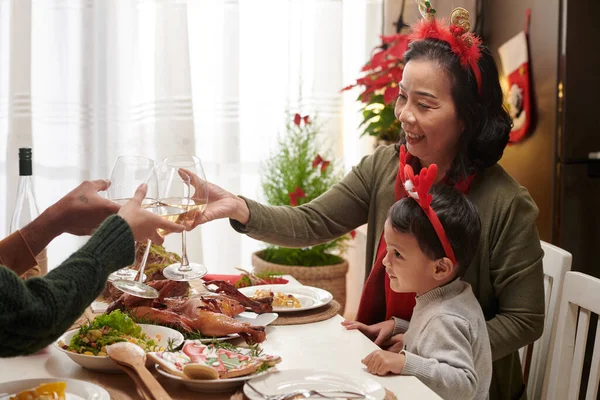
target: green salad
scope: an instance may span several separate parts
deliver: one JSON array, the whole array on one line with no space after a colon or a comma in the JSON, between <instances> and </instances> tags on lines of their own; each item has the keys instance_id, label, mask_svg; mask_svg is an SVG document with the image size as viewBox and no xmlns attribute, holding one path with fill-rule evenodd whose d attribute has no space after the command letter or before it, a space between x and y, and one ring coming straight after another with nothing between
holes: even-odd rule
<instances>
[{"instance_id":1,"label":"green salad","mask_svg":"<svg viewBox=\"0 0 600 400\"><path fill-rule=\"evenodd\" d=\"M161 337L151 338L142 332L142 328L138 325L127 315L117 309L109 314L105 314L97 317L93 320L82 326L79 331L73 337L68 345L59 341L59 346L65 350L81 354L99 356L107 356L106 350L106 346L119 342L130 342L135 344L147 351L164 351L164 348L160 347L158 343Z\"/></svg>"}]
</instances>

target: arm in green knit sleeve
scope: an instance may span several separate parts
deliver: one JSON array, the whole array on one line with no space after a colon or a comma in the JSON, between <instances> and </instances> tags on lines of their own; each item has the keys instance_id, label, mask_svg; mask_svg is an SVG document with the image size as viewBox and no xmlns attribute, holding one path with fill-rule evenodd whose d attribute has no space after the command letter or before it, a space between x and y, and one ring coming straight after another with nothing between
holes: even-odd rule
<instances>
[{"instance_id":1,"label":"arm in green knit sleeve","mask_svg":"<svg viewBox=\"0 0 600 400\"><path fill-rule=\"evenodd\" d=\"M343 180L312 201L297 207L285 206L268 206L242 197L246 202L250 211L250 220L245 226L234 220L230 220L232 227L241 233L245 233L252 238L276 245L288 247L306 247L328 242L358 227L367 221L374 177L375 161L379 148L373 155L367 156L345 176Z\"/></svg>"},{"instance_id":2,"label":"arm in green knit sleeve","mask_svg":"<svg viewBox=\"0 0 600 400\"><path fill-rule=\"evenodd\" d=\"M543 331L545 307L543 280L542 250L536 226L538 209L526 189L521 188L521 192L515 196L502 222L501 227L491 242L495 244L490 253L491 261L490 274L498 302L498 311L495 317L487 322L493 360L497 360L538 339Z\"/></svg>"},{"instance_id":3,"label":"arm in green knit sleeve","mask_svg":"<svg viewBox=\"0 0 600 400\"><path fill-rule=\"evenodd\" d=\"M127 223L120 216L110 216L99 228L86 244L60 265L45 276L22 280L13 272L4 266L0 266L0 357L9 357L28 354L38 351L54 341L74 323L97 296L102 292L109 274L132 263L135 255L133 234Z\"/></svg>"}]
</instances>

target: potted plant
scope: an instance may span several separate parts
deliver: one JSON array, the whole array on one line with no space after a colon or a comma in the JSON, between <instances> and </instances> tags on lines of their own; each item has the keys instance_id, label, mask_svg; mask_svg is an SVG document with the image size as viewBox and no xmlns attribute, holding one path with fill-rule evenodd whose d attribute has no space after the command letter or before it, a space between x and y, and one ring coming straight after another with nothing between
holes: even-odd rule
<instances>
[{"instance_id":1,"label":"potted plant","mask_svg":"<svg viewBox=\"0 0 600 400\"><path fill-rule=\"evenodd\" d=\"M318 151L319 143L318 139L319 127L308 117L295 114L293 120L287 124L286 134L279 137L277 147L263 165L262 188L268 204L278 206L299 206L308 202L322 194L341 179L341 171L333 161L326 159L326 152ZM342 256L347 241L351 235L345 235L330 242L306 248L288 248L270 245L265 249L251 255L255 274L278 273L292 275L303 284L328 290L340 304L344 308L346 297L346 274L348 270L348 263Z\"/></svg>"},{"instance_id":2,"label":"potted plant","mask_svg":"<svg viewBox=\"0 0 600 400\"><path fill-rule=\"evenodd\" d=\"M358 86L363 90L357 98L363 103L362 112L363 118L359 127L363 128L361 136L368 135L375 137L379 144L389 144L398 142L401 135L401 125L395 116L394 111L395 102L399 92L398 84L402 78L403 66L403 54L408 48L408 35L402 34L397 34L389 36L381 36L382 44L376 48L374 54L361 70L364 74L361 78L357 79L355 83L342 89L343 92Z\"/></svg>"}]
</instances>

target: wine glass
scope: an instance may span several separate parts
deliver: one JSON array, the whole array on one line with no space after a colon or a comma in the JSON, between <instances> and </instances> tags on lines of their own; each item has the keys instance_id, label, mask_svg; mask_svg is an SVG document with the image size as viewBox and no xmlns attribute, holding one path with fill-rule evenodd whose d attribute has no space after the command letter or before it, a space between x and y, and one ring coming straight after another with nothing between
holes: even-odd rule
<instances>
[{"instance_id":1,"label":"wine glass","mask_svg":"<svg viewBox=\"0 0 600 400\"><path fill-rule=\"evenodd\" d=\"M135 156L119 156L116 161L113 167L110 178L111 184L107 191L108 198L120 205L124 205L134 194L139 185L146 181L148 184L148 192L142 203L142 207L147 207L156 203L158 195L158 186L156 178L156 174L153 173L155 164L153 160L145 157ZM136 277L139 271L129 267L125 267L109 275L108 279L111 283L116 280L129 280L133 281ZM144 280L145 275L142 274Z\"/></svg>"},{"instance_id":2,"label":"wine glass","mask_svg":"<svg viewBox=\"0 0 600 400\"><path fill-rule=\"evenodd\" d=\"M195 156L178 155L165 158L163 162L162 173L159 178L160 197L159 203L184 210L185 212L176 222L183 225L188 225L192 223L198 214L203 212L208 202L208 186L200 159ZM182 249L181 262L169 265L163 271L163 275L168 279L178 281L188 281L201 278L207 273L206 267L200 263L189 262L186 247L186 232L185 229L182 233ZM201 178L196 182L192 182L192 176L186 173L186 169Z\"/></svg>"}]
</instances>

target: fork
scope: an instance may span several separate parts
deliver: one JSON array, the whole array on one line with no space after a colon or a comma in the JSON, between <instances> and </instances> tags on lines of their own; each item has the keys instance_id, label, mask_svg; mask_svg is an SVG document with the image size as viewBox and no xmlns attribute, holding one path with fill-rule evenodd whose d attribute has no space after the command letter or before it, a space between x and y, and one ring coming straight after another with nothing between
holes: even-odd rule
<instances>
[{"instance_id":1,"label":"fork","mask_svg":"<svg viewBox=\"0 0 600 400\"><path fill-rule=\"evenodd\" d=\"M333 399L337 398L360 399L365 399L365 394L341 390L336 390L320 391L304 389L302 390L298 390L284 394L270 395L265 394L256 389L248 380L246 383L253 391L262 396L264 400L289 400L307 398L316 396ZM343 396L327 396L327 394L332 394L334 393L339 394Z\"/></svg>"},{"instance_id":2,"label":"fork","mask_svg":"<svg viewBox=\"0 0 600 400\"><path fill-rule=\"evenodd\" d=\"M298 393L297 391L285 394L271 395L265 394L258 390L248 381L246 381L246 385L247 385L255 392L259 395L265 400L280 400L287 396L294 395Z\"/></svg>"},{"instance_id":3,"label":"fork","mask_svg":"<svg viewBox=\"0 0 600 400\"><path fill-rule=\"evenodd\" d=\"M295 400L309 398L316 396L328 399L341 399L339 398L348 399L365 399L365 395L353 392L343 391L327 391L327 392L312 390L300 390L295 393L290 393L279 399L280 400ZM340 394L340 396L329 396L326 394L332 394L334 393Z\"/></svg>"}]
</instances>

